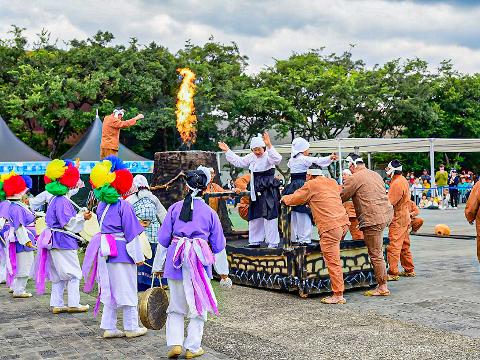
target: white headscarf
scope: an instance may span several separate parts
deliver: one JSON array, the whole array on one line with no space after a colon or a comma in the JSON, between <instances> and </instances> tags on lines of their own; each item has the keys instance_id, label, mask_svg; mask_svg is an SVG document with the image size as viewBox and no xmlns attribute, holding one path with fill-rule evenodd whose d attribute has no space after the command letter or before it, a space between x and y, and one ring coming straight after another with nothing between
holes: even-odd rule
<instances>
[{"instance_id":1,"label":"white headscarf","mask_svg":"<svg viewBox=\"0 0 480 360\"><path fill-rule=\"evenodd\" d=\"M252 151L254 148L265 147L266 147L266 145L261 134L257 134L257 136L251 139L250 148Z\"/></svg>"},{"instance_id":2,"label":"white headscarf","mask_svg":"<svg viewBox=\"0 0 480 360\"><path fill-rule=\"evenodd\" d=\"M291 149L291 156L293 157L300 153L302 153L310 148L310 143L302 137L297 137L299 138L295 138L292 142Z\"/></svg>"},{"instance_id":3,"label":"white headscarf","mask_svg":"<svg viewBox=\"0 0 480 360\"><path fill-rule=\"evenodd\" d=\"M120 115L124 116L125 112L125 110L123 109L115 109L113 112L114 115L117 119L119 115Z\"/></svg>"}]
</instances>

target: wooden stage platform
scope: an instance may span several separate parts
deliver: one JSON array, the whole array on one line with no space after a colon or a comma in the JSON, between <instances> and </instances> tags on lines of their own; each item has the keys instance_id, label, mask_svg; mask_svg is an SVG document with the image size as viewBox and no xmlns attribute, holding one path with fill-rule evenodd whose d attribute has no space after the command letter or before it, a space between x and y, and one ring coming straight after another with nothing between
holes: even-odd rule
<instances>
[{"instance_id":1,"label":"wooden stage platform","mask_svg":"<svg viewBox=\"0 0 480 360\"><path fill-rule=\"evenodd\" d=\"M269 289L273 289L298 293L302 298L310 295L331 292L329 275L320 248L318 241L309 246L285 246L281 243L278 249L270 249L266 247L256 248L248 248L248 232L235 232L227 235L227 251L232 281L237 284ZM371 287L376 284L372 266L369 259L367 249L363 241L345 240L341 242L341 258L343 265L345 286L346 290L350 289ZM384 244L388 244L388 238L384 238Z\"/></svg>"}]
</instances>

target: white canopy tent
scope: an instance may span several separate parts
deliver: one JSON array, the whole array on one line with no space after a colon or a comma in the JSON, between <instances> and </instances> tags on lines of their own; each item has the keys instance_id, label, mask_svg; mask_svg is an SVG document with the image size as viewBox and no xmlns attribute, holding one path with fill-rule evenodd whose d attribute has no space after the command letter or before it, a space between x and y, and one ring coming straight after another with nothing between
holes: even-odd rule
<instances>
[{"instance_id":1,"label":"white canopy tent","mask_svg":"<svg viewBox=\"0 0 480 360\"><path fill-rule=\"evenodd\" d=\"M434 170L434 151L455 153L464 152L480 152L480 139L464 139L442 138L337 138L310 142L310 151L313 153L330 153L334 152L338 153L340 160L340 166L342 166L342 158L348 153L353 152L358 154L363 153L367 153L368 159L368 167L371 168L371 159L370 155L373 153L420 153L418 152L430 153L430 166L432 187L435 187ZM275 147L280 154L290 154L291 144L277 145ZM234 151L240 153L246 153L251 150L246 149Z\"/></svg>"}]
</instances>

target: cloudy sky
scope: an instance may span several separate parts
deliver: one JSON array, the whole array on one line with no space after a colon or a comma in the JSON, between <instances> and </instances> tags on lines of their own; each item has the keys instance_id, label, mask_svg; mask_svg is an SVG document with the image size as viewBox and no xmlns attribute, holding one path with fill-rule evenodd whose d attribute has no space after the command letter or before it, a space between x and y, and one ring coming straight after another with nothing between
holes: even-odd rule
<instances>
[{"instance_id":1,"label":"cloudy sky","mask_svg":"<svg viewBox=\"0 0 480 360\"><path fill-rule=\"evenodd\" d=\"M146 44L153 40L168 47L172 52L182 48L186 40L201 44L213 35L217 41L225 42L236 41L242 53L250 57L250 73L272 64L275 58L286 58L293 52L299 52L314 48L325 47L327 52L341 52L348 49L350 44L355 44L354 55L372 65L400 57L422 57L435 66L443 59L452 59L458 69L464 72L480 72L480 1L449 1L431 0L417 1L373 0L165 0L81 0L45 0L41 1L21 0L0 0L0 37L4 38L12 23L27 28L27 35L30 40L43 28L48 29L54 38L64 40L85 38L94 34L99 29L113 32L118 43L126 43L130 37L137 37L141 43Z\"/></svg>"}]
</instances>

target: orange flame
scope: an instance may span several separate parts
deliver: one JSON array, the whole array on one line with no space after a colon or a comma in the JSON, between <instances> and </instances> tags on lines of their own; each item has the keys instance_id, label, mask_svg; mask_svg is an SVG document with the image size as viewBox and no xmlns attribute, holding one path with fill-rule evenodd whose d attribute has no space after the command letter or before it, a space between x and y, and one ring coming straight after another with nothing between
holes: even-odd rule
<instances>
[{"instance_id":1,"label":"orange flame","mask_svg":"<svg viewBox=\"0 0 480 360\"><path fill-rule=\"evenodd\" d=\"M179 68L177 70L183 78L181 85L177 94L176 112L177 122L177 128L184 143L194 143L196 139L196 127L197 119L195 113L194 99L195 87L194 81L195 79L195 74L188 68Z\"/></svg>"}]
</instances>

